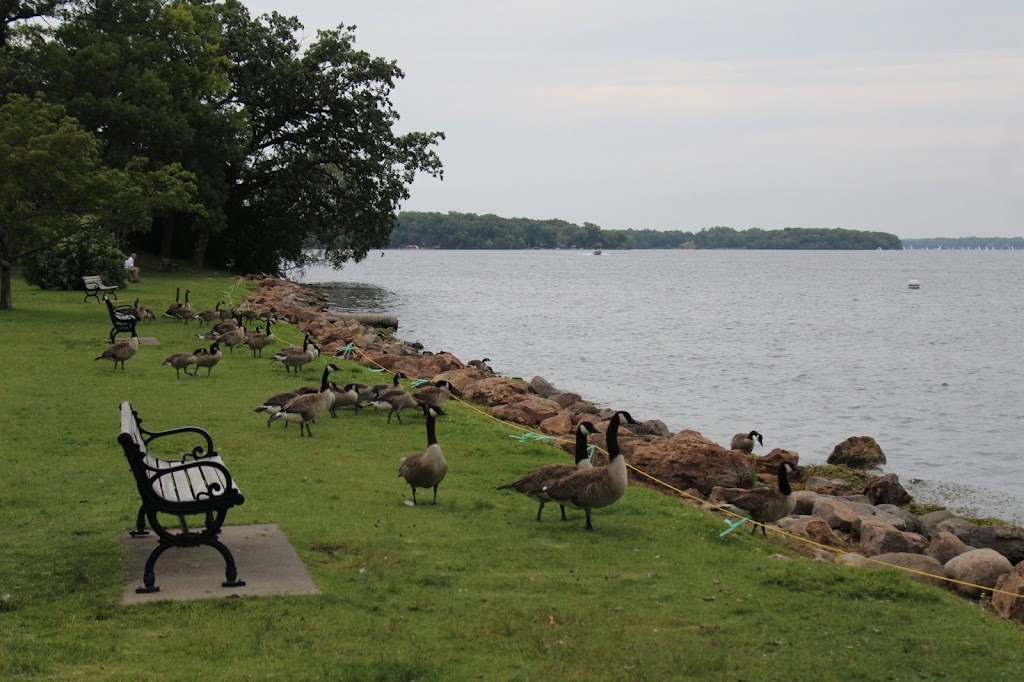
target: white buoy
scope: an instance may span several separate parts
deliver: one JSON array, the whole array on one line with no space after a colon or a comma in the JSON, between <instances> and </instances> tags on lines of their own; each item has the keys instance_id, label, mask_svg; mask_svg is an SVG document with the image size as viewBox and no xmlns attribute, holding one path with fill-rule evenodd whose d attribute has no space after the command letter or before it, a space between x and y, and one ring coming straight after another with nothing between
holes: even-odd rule
<instances>
[{"instance_id":1,"label":"white buoy","mask_svg":"<svg viewBox=\"0 0 1024 682\"><path fill-rule=\"evenodd\" d=\"M919 289L920 287L920 282L916 279L911 279L908 284L909 289Z\"/></svg>"}]
</instances>

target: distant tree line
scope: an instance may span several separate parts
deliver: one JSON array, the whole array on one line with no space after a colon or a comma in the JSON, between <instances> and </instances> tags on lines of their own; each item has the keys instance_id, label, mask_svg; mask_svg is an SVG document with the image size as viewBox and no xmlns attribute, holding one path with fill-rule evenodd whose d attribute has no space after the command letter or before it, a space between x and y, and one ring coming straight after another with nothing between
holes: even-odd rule
<instances>
[{"instance_id":1,"label":"distant tree line","mask_svg":"<svg viewBox=\"0 0 1024 682\"><path fill-rule=\"evenodd\" d=\"M1024 237L1003 238L965 237L963 238L939 238L903 239L902 242L905 248L922 249L988 249L1007 250L1011 249L1020 250L1024 249Z\"/></svg>"},{"instance_id":2,"label":"distant tree line","mask_svg":"<svg viewBox=\"0 0 1024 682\"><path fill-rule=\"evenodd\" d=\"M538 220L523 218L504 218L491 214L419 212L404 211L399 214L398 225L391 235L391 247L417 246L421 248L470 249L589 248L600 247L610 249L656 249L677 248L700 249L802 249L849 250L902 249L901 240L893 234L835 228L787 228L779 230L764 230L757 228L742 230L721 226L703 229L696 233L676 230L660 231L648 229L607 230L588 222L579 225L558 219Z\"/></svg>"}]
</instances>

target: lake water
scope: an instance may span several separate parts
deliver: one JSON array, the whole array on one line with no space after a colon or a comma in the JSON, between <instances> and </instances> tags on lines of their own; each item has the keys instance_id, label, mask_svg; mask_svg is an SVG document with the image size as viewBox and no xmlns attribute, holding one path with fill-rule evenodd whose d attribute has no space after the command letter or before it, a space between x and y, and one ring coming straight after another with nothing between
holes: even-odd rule
<instances>
[{"instance_id":1,"label":"lake water","mask_svg":"<svg viewBox=\"0 0 1024 682\"><path fill-rule=\"evenodd\" d=\"M824 463L834 446L850 436L872 435L886 454L888 466L920 501L941 501L962 512L1024 521L1024 363L1024 251L606 251L598 257L587 251L436 251L390 250L339 270L312 267L301 281L325 284L337 310L396 314L400 337L433 351L448 350L464 361L487 357L496 373L529 379L536 375L604 406L629 410L637 419L660 419L673 431L690 428L725 446L736 432L756 430L765 435L761 455L777 447L799 452L802 464ZM911 277L921 281L921 289L908 289Z\"/></svg>"}]
</instances>

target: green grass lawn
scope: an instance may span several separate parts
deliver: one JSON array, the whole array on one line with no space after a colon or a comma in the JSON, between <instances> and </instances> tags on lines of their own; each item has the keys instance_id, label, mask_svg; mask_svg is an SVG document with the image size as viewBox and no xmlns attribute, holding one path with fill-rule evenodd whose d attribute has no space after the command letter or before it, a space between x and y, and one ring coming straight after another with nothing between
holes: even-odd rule
<instances>
[{"instance_id":1,"label":"green grass lawn","mask_svg":"<svg viewBox=\"0 0 1024 682\"><path fill-rule=\"evenodd\" d=\"M562 524L553 505L538 525L532 500L494 488L541 464L570 459L547 444L512 441L510 428L450 402L436 429L450 467L436 506L405 507L410 490L397 475L399 458L426 447L423 416L407 410L401 426L375 410L318 419L310 440L251 411L274 392L317 383L326 358L307 366L299 383L278 364L239 348L207 376L180 378L161 361L173 352L198 348L197 328L162 320L140 324L139 335L157 337L160 346L142 346L124 372L97 358L110 325L104 306L82 302L82 292L47 292L28 287L15 274L14 311L0 311L0 334L6 352L0 370L0 590L0 619L0 678L81 680L308 679L399 680L650 680L677 679L740 680L1020 680L1024 671L1024 629L937 588L920 585L893 571L842 567L801 558L778 541L738 531L720 539L722 520L644 487L634 485L617 505L594 511L595 532L584 533L581 511ZM283 528L323 594L121 605L122 533L133 525L139 499L117 440L119 401L130 400L152 430L195 424L208 429L247 499L228 515L228 524L277 523ZM192 270L162 274L150 266L120 297L163 312L177 287L189 288L194 310L204 310L230 295L237 305L246 287L227 274ZM387 380L351 362L341 362L337 382ZM273 331L287 342L300 343L299 331L283 323Z\"/></svg>"}]
</instances>

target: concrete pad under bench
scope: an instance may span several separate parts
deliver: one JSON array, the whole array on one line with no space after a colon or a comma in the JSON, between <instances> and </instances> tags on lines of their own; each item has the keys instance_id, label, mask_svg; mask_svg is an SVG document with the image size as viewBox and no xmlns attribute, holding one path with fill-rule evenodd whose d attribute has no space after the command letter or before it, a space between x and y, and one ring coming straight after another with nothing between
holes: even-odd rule
<instances>
[{"instance_id":1,"label":"concrete pad under bench","mask_svg":"<svg viewBox=\"0 0 1024 682\"><path fill-rule=\"evenodd\" d=\"M136 588L142 585L146 560L158 541L156 534L135 538L126 533L121 540L127 550L127 557L122 571L124 583L122 603L130 604L160 600L186 600L243 596L319 594L319 590L278 524L244 526L223 526L220 538L231 550L237 563L238 578L247 582L244 586L227 588L220 586L224 579L224 560L214 548L207 546L170 549L162 555L156 567L156 584L161 591L153 593L136 593Z\"/></svg>"}]
</instances>

